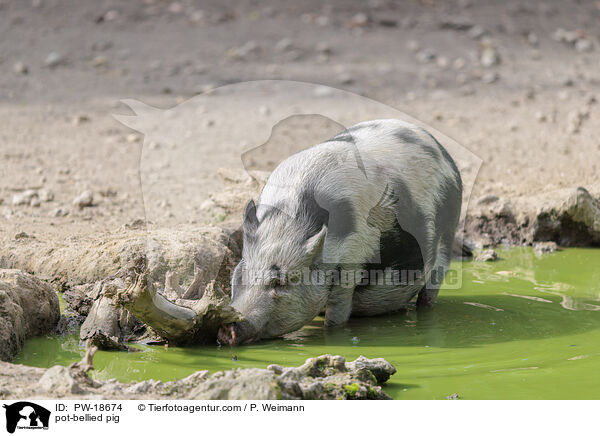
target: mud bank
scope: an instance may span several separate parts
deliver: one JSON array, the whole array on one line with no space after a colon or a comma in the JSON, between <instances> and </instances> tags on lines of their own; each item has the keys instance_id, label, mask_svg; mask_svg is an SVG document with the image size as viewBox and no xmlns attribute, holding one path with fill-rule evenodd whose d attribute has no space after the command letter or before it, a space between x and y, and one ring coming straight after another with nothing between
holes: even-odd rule
<instances>
[{"instance_id":1,"label":"mud bank","mask_svg":"<svg viewBox=\"0 0 600 436\"><path fill-rule=\"evenodd\" d=\"M287 368L272 364L266 369L241 369L217 372L211 375L208 371L198 371L183 379L170 382L151 380L135 383L121 383L115 380L101 381L90 378L87 374L92 364L93 353L88 353L83 361L68 367L59 366L43 369L0 362L0 399L28 398L135 399L209 399L213 400L238 399L276 400L283 399L391 399L380 387L397 371L392 365L383 359L369 359L362 356L352 362L346 362L343 356L325 355L309 359L301 366Z\"/></svg>"}]
</instances>

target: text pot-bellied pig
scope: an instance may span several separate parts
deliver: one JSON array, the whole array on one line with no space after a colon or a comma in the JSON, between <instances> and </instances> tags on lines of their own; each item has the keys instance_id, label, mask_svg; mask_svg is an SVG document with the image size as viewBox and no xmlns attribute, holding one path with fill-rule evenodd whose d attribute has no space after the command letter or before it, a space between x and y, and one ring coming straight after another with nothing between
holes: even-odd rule
<instances>
[{"instance_id":1,"label":"text pot-bellied pig","mask_svg":"<svg viewBox=\"0 0 600 436\"><path fill-rule=\"evenodd\" d=\"M427 307L433 303L448 267L461 208L462 184L458 169L447 151L426 130L402 121L389 119L364 122L351 127L327 141L298 153L281 162L268 179L256 206L252 200L247 204L243 219L244 241L242 259L235 269L232 280L232 304L244 317L244 321L221 327L218 337L220 343L233 345L264 338L276 337L301 328L324 310L326 326L345 324L350 316L366 316L386 313L402 309L418 294L417 307Z\"/></svg>"}]
</instances>

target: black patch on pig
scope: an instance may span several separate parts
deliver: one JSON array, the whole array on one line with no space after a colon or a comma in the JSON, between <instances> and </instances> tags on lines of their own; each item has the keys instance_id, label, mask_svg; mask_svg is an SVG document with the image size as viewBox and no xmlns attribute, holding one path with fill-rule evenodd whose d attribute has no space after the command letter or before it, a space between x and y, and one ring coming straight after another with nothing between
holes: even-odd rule
<instances>
[{"instance_id":1,"label":"black patch on pig","mask_svg":"<svg viewBox=\"0 0 600 436\"><path fill-rule=\"evenodd\" d=\"M450 166L455 175L455 181L461 192L462 192L462 180L458 169L454 161L450 155L444 147L438 142L436 138L427 131L423 130L426 135L430 137L434 144L436 144L443 158Z\"/></svg>"},{"instance_id":2,"label":"black patch on pig","mask_svg":"<svg viewBox=\"0 0 600 436\"><path fill-rule=\"evenodd\" d=\"M420 145L423 151L430 156L436 161L439 161L441 158L440 152L435 144L428 144L421 139L414 130L407 128L402 128L395 131L394 134L395 137L402 142L411 144Z\"/></svg>"},{"instance_id":3,"label":"black patch on pig","mask_svg":"<svg viewBox=\"0 0 600 436\"><path fill-rule=\"evenodd\" d=\"M379 264L370 264L369 267L380 269L390 268L397 271L401 270L418 271L423 271L424 267L424 262L420 246L416 238L408 232L403 229L398 222L394 222L394 227L381 233L380 242L380 260Z\"/></svg>"},{"instance_id":4,"label":"black patch on pig","mask_svg":"<svg viewBox=\"0 0 600 436\"><path fill-rule=\"evenodd\" d=\"M427 223L430 219L426 217L421 206L415 201L405 180L401 177L396 177L391 185L393 189L393 195L397 197L398 201L394 204L394 213L396 217L396 222L404 232L408 232L411 236L415 238L418 246L422 249L422 255L424 259L429 251L426 245L427 239L426 231Z\"/></svg>"}]
</instances>

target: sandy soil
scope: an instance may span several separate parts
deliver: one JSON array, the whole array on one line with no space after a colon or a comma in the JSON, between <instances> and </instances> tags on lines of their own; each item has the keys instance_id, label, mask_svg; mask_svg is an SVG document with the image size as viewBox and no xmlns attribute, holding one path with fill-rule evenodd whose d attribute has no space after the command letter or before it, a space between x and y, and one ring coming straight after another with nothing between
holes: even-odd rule
<instances>
[{"instance_id":1,"label":"sandy soil","mask_svg":"<svg viewBox=\"0 0 600 436\"><path fill-rule=\"evenodd\" d=\"M247 80L280 79L304 81L341 88L388 104L451 137L484 161L473 188L473 199L489 193L508 199L585 185L594 195L600 194L600 141L594 133L600 126L600 49L599 6L594 1L449 1L343 1L261 2L116 1L0 0L0 239L4 245L27 244L28 238L14 239L21 232L60 246L84 237L102 238L141 217L170 226L219 221L205 204L209 193L220 189L215 167L241 167L241 152L258 145L277 120L279 99L237 93L203 97L197 120L187 120L190 133L183 144L145 140L147 150L167 150L174 163L159 157L144 161L143 138L115 119L112 114L132 114L119 100L133 98L160 108L170 108L215 87ZM277 137L301 147L310 144L337 126L318 119L288 121ZM317 93L297 96L299 107L320 98L344 120L374 118L357 107L346 107ZM54 198L37 206L13 204L13 196L29 189L50 191ZM93 207L77 208L71 202L88 188L94 195Z\"/></svg>"}]
</instances>

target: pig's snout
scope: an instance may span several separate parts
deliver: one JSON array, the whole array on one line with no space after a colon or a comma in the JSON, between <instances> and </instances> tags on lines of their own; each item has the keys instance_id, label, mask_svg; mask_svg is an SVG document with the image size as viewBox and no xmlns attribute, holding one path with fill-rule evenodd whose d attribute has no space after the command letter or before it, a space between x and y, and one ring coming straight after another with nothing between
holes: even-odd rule
<instances>
[{"instance_id":1,"label":"pig's snout","mask_svg":"<svg viewBox=\"0 0 600 436\"><path fill-rule=\"evenodd\" d=\"M243 321L237 322L223 326L219 330L217 339L221 345L227 345L234 346L253 341L257 339L256 330L251 323L245 320Z\"/></svg>"},{"instance_id":2,"label":"pig's snout","mask_svg":"<svg viewBox=\"0 0 600 436\"><path fill-rule=\"evenodd\" d=\"M235 329L235 324L228 324L230 325L222 326L219 330L217 339L221 345L231 345L229 346L238 345L235 338L237 337Z\"/></svg>"}]
</instances>

